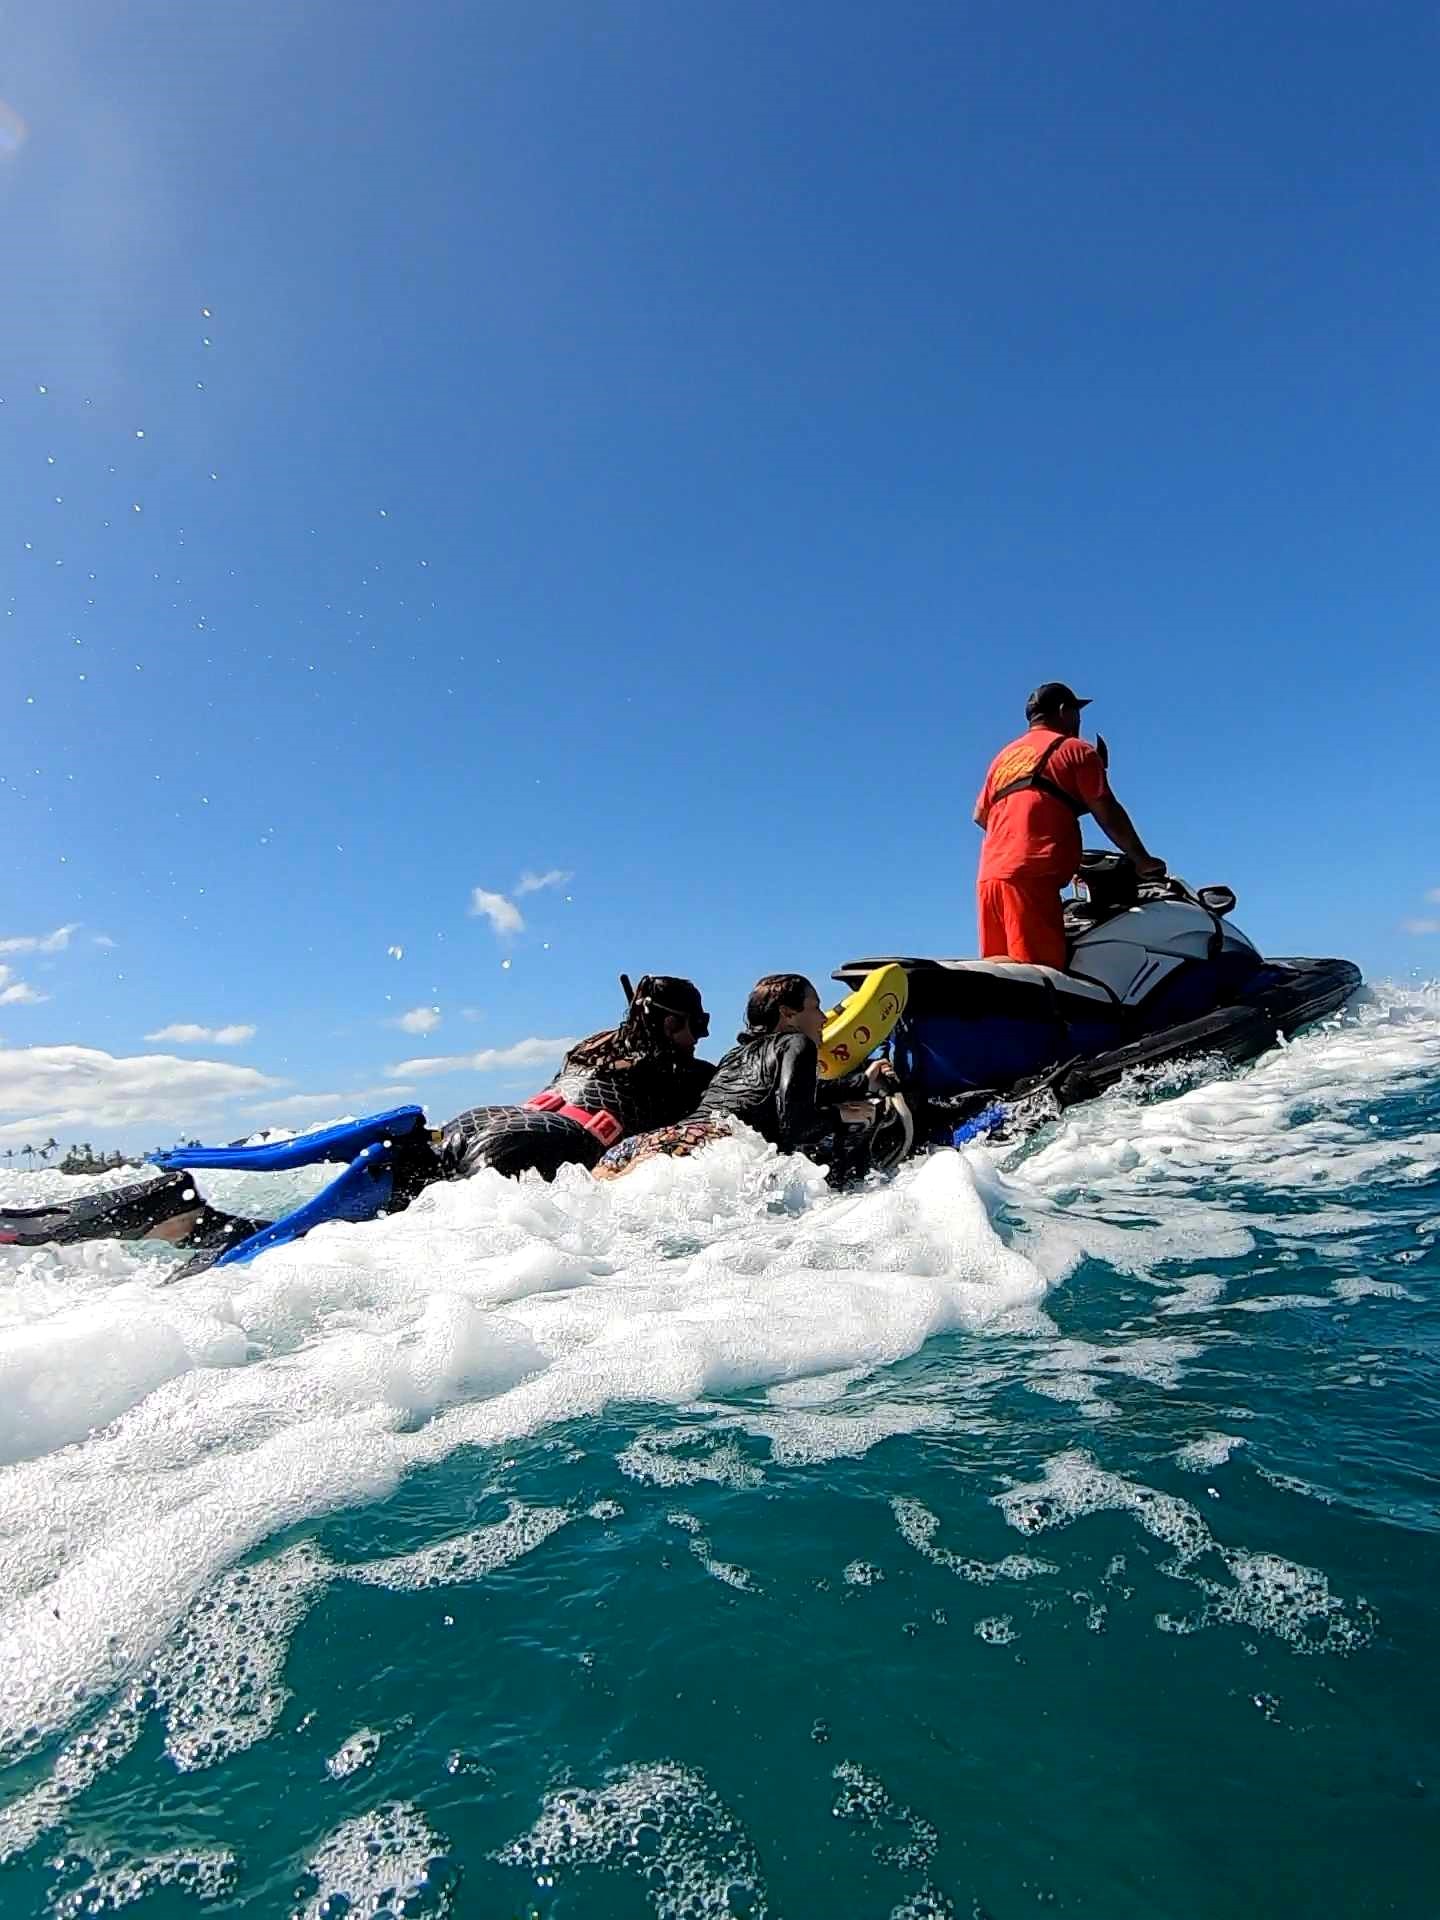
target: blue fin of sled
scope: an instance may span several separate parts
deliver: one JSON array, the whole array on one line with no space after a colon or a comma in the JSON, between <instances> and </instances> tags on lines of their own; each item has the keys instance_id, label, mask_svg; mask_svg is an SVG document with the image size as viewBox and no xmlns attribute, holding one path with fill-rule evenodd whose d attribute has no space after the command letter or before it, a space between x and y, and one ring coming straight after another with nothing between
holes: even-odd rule
<instances>
[{"instance_id":1,"label":"blue fin of sled","mask_svg":"<svg viewBox=\"0 0 1440 1920\"><path fill-rule=\"evenodd\" d=\"M278 1142L210 1148L180 1147L150 1156L152 1163L168 1171L221 1170L280 1172L326 1162L353 1162L371 1147L408 1136L426 1125L422 1107L406 1106Z\"/></svg>"},{"instance_id":2,"label":"blue fin of sled","mask_svg":"<svg viewBox=\"0 0 1440 1920\"><path fill-rule=\"evenodd\" d=\"M361 1222L371 1220L384 1211L390 1203L394 1188L393 1148L379 1141L363 1148L348 1167L315 1196L285 1216L224 1251L213 1264L217 1267L246 1262L265 1250L300 1239L318 1225L333 1221Z\"/></svg>"}]
</instances>

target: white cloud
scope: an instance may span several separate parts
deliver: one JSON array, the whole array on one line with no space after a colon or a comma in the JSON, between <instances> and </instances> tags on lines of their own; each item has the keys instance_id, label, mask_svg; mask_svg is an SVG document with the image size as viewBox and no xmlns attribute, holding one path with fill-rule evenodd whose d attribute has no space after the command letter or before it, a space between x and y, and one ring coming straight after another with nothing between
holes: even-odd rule
<instances>
[{"instance_id":1,"label":"white cloud","mask_svg":"<svg viewBox=\"0 0 1440 1920\"><path fill-rule=\"evenodd\" d=\"M56 929L47 935L11 936L0 940L0 953L53 953L63 951L68 947L71 937L81 923L72 923Z\"/></svg>"},{"instance_id":2,"label":"white cloud","mask_svg":"<svg viewBox=\"0 0 1440 1920\"><path fill-rule=\"evenodd\" d=\"M408 1033L419 1035L428 1034L438 1028L442 1020L441 1009L431 1006L417 1006L400 1015L389 1023Z\"/></svg>"},{"instance_id":3,"label":"white cloud","mask_svg":"<svg viewBox=\"0 0 1440 1920\"><path fill-rule=\"evenodd\" d=\"M562 885L573 877L571 872L554 869L550 869L540 876L526 869L514 890L517 898L548 888Z\"/></svg>"},{"instance_id":4,"label":"white cloud","mask_svg":"<svg viewBox=\"0 0 1440 1920\"><path fill-rule=\"evenodd\" d=\"M1428 917L1424 918L1412 918L1401 921L1402 930L1408 934L1420 936L1440 934L1440 918ZM0 1002L4 996L0 994Z\"/></svg>"},{"instance_id":5,"label":"white cloud","mask_svg":"<svg viewBox=\"0 0 1440 1920\"><path fill-rule=\"evenodd\" d=\"M470 916L487 918L498 935L509 935L524 931L524 919L514 902L503 894L476 887L472 890Z\"/></svg>"},{"instance_id":6,"label":"white cloud","mask_svg":"<svg viewBox=\"0 0 1440 1920\"><path fill-rule=\"evenodd\" d=\"M253 1038L257 1030L253 1024L239 1023L213 1028L193 1023L180 1022L167 1025L144 1036L147 1040L187 1044L210 1043L222 1046L239 1046Z\"/></svg>"},{"instance_id":7,"label":"white cloud","mask_svg":"<svg viewBox=\"0 0 1440 1920\"><path fill-rule=\"evenodd\" d=\"M502 893L476 887L472 890L470 912L473 917L487 917L497 935L504 936L522 933L525 928L525 921L513 898ZM562 885L573 876L567 871L552 868L541 875L526 869L512 891L517 898Z\"/></svg>"},{"instance_id":8,"label":"white cloud","mask_svg":"<svg viewBox=\"0 0 1440 1920\"><path fill-rule=\"evenodd\" d=\"M117 943L110 935L101 933L92 936L92 942L95 946L105 949L112 949L116 947Z\"/></svg>"},{"instance_id":9,"label":"white cloud","mask_svg":"<svg viewBox=\"0 0 1440 1920\"><path fill-rule=\"evenodd\" d=\"M1440 905L1440 887L1428 889L1425 895L1426 901L1432 904Z\"/></svg>"},{"instance_id":10,"label":"white cloud","mask_svg":"<svg viewBox=\"0 0 1440 1920\"><path fill-rule=\"evenodd\" d=\"M102 1050L71 1045L0 1048L0 1139L17 1142L38 1132L75 1137L155 1125L170 1136L194 1126L219 1107L236 1100L254 1100L279 1083L250 1067L164 1055L114 1056Z\"/></svg>"},{"instance_id":11,"label":"white cloud","mask_svg":"<svg viewBox=\"0 0 1440 1920\"><path fill-rule=\"evenodd\" d=\"M16 980L7 984L11 970L7 967L0 966L0 1005L39 1004L50 997L41 993L24 981Z\"/></svg>"},{"instance_id":12,"label":"white cloud","mask_svg":"<svg viewBox=\"0 0 1440 1920\"><path fill-rule=\"evenodd\" d=\"M577 1043L574 1037L548 1038L530 1037L503 1048L484 1049L472 1054L416 1058L400 1062L389 1070L393 1075L417 1077L460 1071L483 1072L541 1064L559 1058Z\"/></svg>"}]
</instances>

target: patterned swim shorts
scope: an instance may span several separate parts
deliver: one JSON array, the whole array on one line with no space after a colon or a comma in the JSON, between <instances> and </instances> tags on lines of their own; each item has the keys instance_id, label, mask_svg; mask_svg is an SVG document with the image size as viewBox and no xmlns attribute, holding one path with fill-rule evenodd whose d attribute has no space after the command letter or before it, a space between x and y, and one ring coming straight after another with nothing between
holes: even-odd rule
<instances>
[{"instance_id":1,"label":"patterned swim shorts","mask_svg":"<svg viewBox=\"0 0 1440 1920\"><path fill-rule=\"evenodd\" d=\"M644 1161L656 1156L687 1157L716 1140L728 1137L730 1129L719 1119L712 1121L687 1121L625 1139L607 1151L592 1170L595 1179L612 1179L622 1176Z\"/></svg>"}]
</instances>

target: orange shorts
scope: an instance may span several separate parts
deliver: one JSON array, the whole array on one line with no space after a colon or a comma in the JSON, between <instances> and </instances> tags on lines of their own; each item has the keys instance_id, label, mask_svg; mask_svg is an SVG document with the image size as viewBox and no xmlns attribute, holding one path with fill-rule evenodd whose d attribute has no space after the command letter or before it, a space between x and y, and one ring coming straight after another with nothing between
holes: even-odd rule
<instances>
[{"instance_id":1,"label":"orange shorts","mask_svg":"<svg viewBox=\"0 0 1440 1920\"><path fill-rule=\"evenodd\" d=\"M982 958L1008 959L1064 969L1067 955L1060 887L1057 882L1013 879L978 881L977 890L980 952Z\"/></svg>"}]
</instances>

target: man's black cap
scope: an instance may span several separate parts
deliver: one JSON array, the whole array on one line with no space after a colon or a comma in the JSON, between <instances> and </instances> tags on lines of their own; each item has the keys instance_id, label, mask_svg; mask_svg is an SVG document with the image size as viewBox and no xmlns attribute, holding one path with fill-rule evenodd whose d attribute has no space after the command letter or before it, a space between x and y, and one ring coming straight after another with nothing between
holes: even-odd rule
<instances>
[{"instance_id":1,"label":"man's black cap","mask_svg":"<svg viewBox=\"0 0 1440 1920\"><path fill-rule=\"evenodd\" d=\"M1054 714L1066 707L1083 708L1091 703L1090 699L1078 697L1067 684L1059 682L1046 682L1037 687L1027 699L1025 710L1027 719L1033 720L1042 716Z\"/></svg>"}]
</instances>

